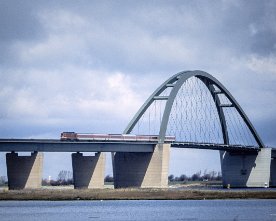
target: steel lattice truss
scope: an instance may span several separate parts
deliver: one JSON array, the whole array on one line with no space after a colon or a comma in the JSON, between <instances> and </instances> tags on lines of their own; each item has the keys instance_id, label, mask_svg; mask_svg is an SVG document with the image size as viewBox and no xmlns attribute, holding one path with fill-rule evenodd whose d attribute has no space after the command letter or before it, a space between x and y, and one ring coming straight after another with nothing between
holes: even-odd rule
<instances>
[{"instance_id":1,"label":"steel lattice truss","mask_svg":"<svg viewBox=\"0 0 276 221\"><path fill-rule=\"evenodd\" d=\"M163 143L166 135L175 135L176 142L231 145L239 145L257 147L264 147L263 143L252 124L238 103L226 88L215 78L206 72L200 71L185 71L174 75L157 88L151 96L145 102L125 129L124 133L149 134L159 134L159 142Z\"/></svg>"}]
</instances>

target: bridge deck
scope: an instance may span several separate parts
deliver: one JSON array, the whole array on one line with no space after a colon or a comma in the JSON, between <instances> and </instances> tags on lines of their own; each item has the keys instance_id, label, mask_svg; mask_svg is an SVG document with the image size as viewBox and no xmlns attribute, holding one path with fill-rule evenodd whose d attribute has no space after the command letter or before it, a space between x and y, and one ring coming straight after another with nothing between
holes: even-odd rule
<instances>
[{"instance_id":1,"label":"bridge deck","mask_svg":"<svg viewBox=\"0 0 276 221\"><path fill-rule=\"evenodd\" d=\"M240 152L238 151L247 152L256 152L260 150L260 148L255 146L251 146L235 145L216 144L210 143L200 143L182 142L175 142L171 144L171 147L176 148L186 148L205 149L218 150L231 151L235 151Z\"/></svg>"},{"instance_id":2,"label":"bridge deck","mask_svg":"<svg viewBox=\"0 0 276 221\"><path fill-rule=\"evenodd\" d=\"M119 142L111 141L63 141L56 139L0 139L0 152L9 152L13 151L18 152L31 152L35 151L42 152L153 152L154 145L157 143L153 142L149 142L117 141Z\"/></svg>"},{"instance_id":3,"label":"bridge deck","mask_svg":"<svg viewBox=\"0 0 276 221\"><path fill-rule=\"evenodd\" d=\"M31 152L35 151L42 152L153 152L153 149L157 142L149 142L127 141L62 141L58 139L0 139L0 152L9 152L13 151L18 152ZM206 149L217 150L251 152L256 152L260 150L258 147L250 146L234 145L214 144L202 143L180 142L175 142L171 143L171 148L185 148Z\"/></svg>"}]
</instances>

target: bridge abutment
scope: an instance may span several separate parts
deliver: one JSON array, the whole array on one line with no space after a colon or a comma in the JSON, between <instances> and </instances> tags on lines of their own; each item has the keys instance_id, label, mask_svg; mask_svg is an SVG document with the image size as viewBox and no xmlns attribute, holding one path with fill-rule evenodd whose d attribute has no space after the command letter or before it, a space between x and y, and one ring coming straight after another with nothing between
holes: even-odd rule
<instances>
[{"instance_id":1,"label":"bridge abutment","mask_svg":"<svg viewBox=\"0 0 276 221\"><path fill-rule=\"evenodd\" d=\"M169 164L170 144L157 144L154 148L154 152L150 153L135 153L131 152L127 153L116 153L114 157L114 187L117 188L138 187L145 188L163 188L167 187L168 183L168 170Z\"/></svg>"},{"instance_id":2,"label":"bridge abutment","mask_svg":"<svg viewBox=\"0 0 276 221\"><path fill-rule=\"evenodd\" d=\"M264 187L269 185L270 176L271 154L271 148L263 148L257 153L245 153L243 154L224 151L220 151L221 165L223 184L224 187Z\"/></svg>"},{"instance_id":3,"label":"bridge abutment","mask_svg":"<svg viewBox=\"0 0 276 221\"><path fill-rule=\"evenodd\" d=\"M7 153L6 156L7 173L8 179L8 186L10 190L18 189L39 188L41 187L42 177L43 157L43 153L41 153L35 152L30 155L32 156L18 156L18 153L17 153L11 152L13 153Z\"/></svg>"},{"instance_id":4,"label":"bridge abutment","mask_svg":"<svg viewBox=\"0 0 276 221\"><path fill-rule=\"evenodd\" d=\"M72 156L72 165L73 171L74 187L75 189L88 188L103 188L104 186L105 163L105 154L103 153L96 153L95 156L85 156L84 157L82 153L73 153Z\"/></svg>"}]
</instances>

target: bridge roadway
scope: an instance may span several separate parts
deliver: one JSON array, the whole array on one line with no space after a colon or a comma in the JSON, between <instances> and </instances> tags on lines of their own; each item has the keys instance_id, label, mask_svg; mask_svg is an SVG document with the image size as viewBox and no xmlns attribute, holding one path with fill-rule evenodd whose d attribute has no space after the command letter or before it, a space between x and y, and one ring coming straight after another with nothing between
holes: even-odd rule
<instances>
[{"instance_id":1,"label":"bridge roadway","mask_svg":"<svg viewBox=\"0 0 276 221\"><path fill-rule=\"evenodd\" d=\"M62 141L58 139L0 139L0 152L31 152L35 151L40 152L153 152L154 146L158 143L156 142L126 141ZM191 148L202 149L221 150L243 152L256 152L260 150L258 147L250 146L217 144L205 143L177 142L171 143L171 147L176 148Z\"/></svg>"},{"instance_id":2,"label":"bridge roadway","mask_svg":"<svg viewBox=\"0 0 276 221\"><path fill-rule=\"evenodd\" d=\"M228 151L247 152L256 152L260 151L260 148L255 146L234 145L217 144L213 143L202 143L184 142L175 142L171 144L171 147L176 148L190 148L201 149L220 150Z\"/></svg>"}]
</instances>

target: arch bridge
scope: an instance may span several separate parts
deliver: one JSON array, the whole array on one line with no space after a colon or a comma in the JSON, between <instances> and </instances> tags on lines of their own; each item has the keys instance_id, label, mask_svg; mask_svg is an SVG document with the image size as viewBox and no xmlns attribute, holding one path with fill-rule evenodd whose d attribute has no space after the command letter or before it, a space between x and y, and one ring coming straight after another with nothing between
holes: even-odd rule
<instances>
[{"instance_id":1,"label":"arch bridge","mask_svg":"<svg viewBox=\"0 0 276 221\"><path fill-rule=\"evenodd\" d=\"M265 148L264 144L253 125L239 104L231 94L216 78L205 72L197 70L195 71L187 71L181 72L171 77L157 88L140 108L126 128L124 133L145 134L158 134L159 139L153 153L149 154L145 153L116 153L113 159L113 165L115 181L115 187L128 187L132 186L149 187L166 187L168 182L167 177L168 173L169 155L169 147L184 148L192 148L220 150L221 167L224 186L243 187L263 187L269 185L270 179L275 180L273 173L270 177L271 153L271 149ZM164 142L168 135L175 136L176 140L169 145ZM127 175L128 180L124 179Z\"/></svg>"},{"instance_id":2,"label":"arch bridge","mask_svg":"<svg viewBox=\"0 0 276 221\"><path fill-rule=\"evenodd\" d=\"M157 88L141 107L125 129L124 133L131 133L135 127L139 127L139 122L146 114L150 117L146 120L148 125L153 124L158 124L155 119L150 119L156 111L156 105L162 106L159 111L160 118L158 127L159 131L154 131L159 134L159 143L163 143L168 130L168 125L176 129L173 133L167 135L175 135L178 140L171 145L174 147L186 147L191 148L214 149L242 150L246 151L257 150L265 146L254 127L247 116L238 103L228 90L215 78L209 74L202 71L183 71L171 77ZM211 122L205 122L208 121L217 121L213 129L220 130L218 136L211 134L215 132L207 128ZM176 136L182 133L193 134L195 138L198 133L198 139L193 139L194 137L190 137ZM238 116L229 116L229 119L226 118L226 111L228 113L229 109ZM175 121L173 125L169 125L170 118ZM193 128L193 124L195 124L198 120L197 128ZM152 133L150 129L143 133ZM240 137L234 136L242 132ZM213 136L207 138L206 133ZM176 104L179 99L181 104ZM232 134L230 141L229 132ZM221 133L222 139L218 139ZM233 124L231 117L235 120ZM142 132L138 128L138 133ZM252 142L248 141L250 137ZM246 138L246 142L242 141ZM192 93L188 90L192 90ZM186 105L183 105L184 101Z\"/></svg>"},{"instance_id":3,"label":"arch bridge","mask_svg":"<svg viewBox=\"0 0 276 221\"><path fill-rule=\"evenodd\" d=\"M104 152L112 152L114 184L115 188L128 187L168 187L168 173L170 148L193 148L219 150L223 180L223 186L244 187L261 187L268 186L270 181L272 186L276 184L276 177L271 171L276 171L276 162L270 160L276 155L271 148L266 148L258 133L241 107L231 94L216 78L205 72L198 70L194 71L184 71L174 75L158 87L144 103L124 130L124 134L156 135L159 139L154 142L138 142L121 140L115 141L75 141L20 139L0 139L0 151L13 152L6 155L9 184L10 189L33 187L40 187L43 156L41 152L77 152L72 155L72 162L75 188L98 188L103 186L104 170ZM21 157L14 153L23 151L35 152L29 157ZM83 156L80 152L99 152L94 156ZM175 136L175 141L171 143L166 142L166 136ZM19 172L22 177L18 178Z\"/></svg>"}]
</instances>

